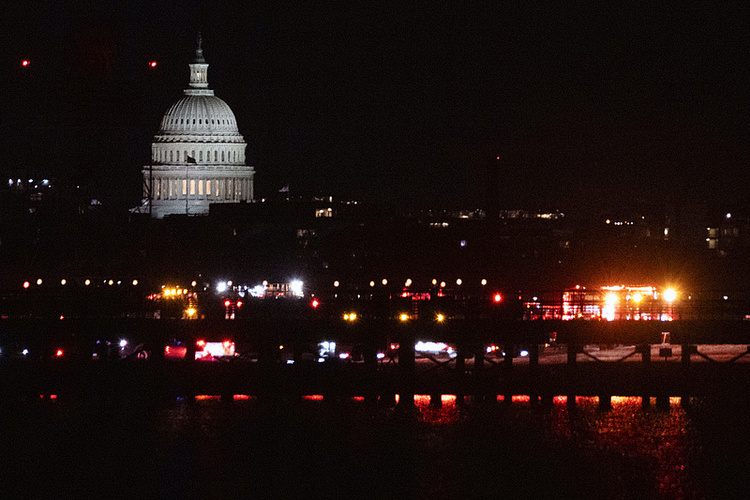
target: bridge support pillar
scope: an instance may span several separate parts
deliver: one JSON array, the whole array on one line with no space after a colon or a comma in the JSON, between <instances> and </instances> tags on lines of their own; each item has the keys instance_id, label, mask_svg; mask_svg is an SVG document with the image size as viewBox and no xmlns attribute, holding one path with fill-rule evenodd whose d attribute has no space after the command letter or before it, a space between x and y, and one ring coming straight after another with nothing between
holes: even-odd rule
<instances>
[{"instance_id":1,"label":"bridge support pillar","mask_svg":"<svg viewBox=\"0 0 750 500\"><path fill-rule=\"evenodd\" d=\"M694 351L695 345L685 343L681 345L681 365L682 369L680 401L682 407L690 407L690 394L692 391L691 368L690 370L691 359L691 355Z\"/></svg>"},{"instance_id":2,"label":"bridge support pillar","mask_svg":"<svg viewBox=\"0 0 750 500\"><path fill-rule=\"evenodd\" d=\"M400 337L398 369L399 375L399 398L398 407L408 410L414 408L415 384L415 341L413 329L410 324L403 324Z\"/></svg>"},{"instance_id":3,"label":"bridge support pillar","mask_svg":"<svg viewBox=\"0 0 750 500\"><path fill-rule=\"evenodd\" d=\"M442 408L442 394L434 392L430 395L430 406L433 408Z\"/></svg>"},{"instance_id":4,"label":"bridge support pillar","mask_svg":"<svg viewBox=\"0 0 750 500\"><path fill-rule=\"evenodd\" d=\"M567 344L567 363L566 367L568 388L567 393L567 406L571 407L576 405L576 394L574 389L578 383L577 378L577 355L581 348L576 344Z\"/></svg>"},{"instance_id":5,"label":"bridge support pillar","mask_svg":"<svg viewBox=\"0 0 750 500\"><path fill-rule=\"evenodd\" d=\"M669 410L670 405L670 401L669 396L665 395L660 395L656 397L656 405L659 410Z\"/></svg>"},{"instance_id":6,"label":"bridge support pillar","mask_svg":"<svg viewBox=\"0 0 750 500\"><path fill-rule=\"evenodd\" d=\"M504 352L504 358L502 367L504 387L503 396L505 404L511 404L513 395L513 357L516 346L512 344L506 344L503 346Z\"/></svg>"},{"instance_id":7,"label":"bridge support pillar","mask_svg":"<svg viewBox=\"0 0 750 500\"><path fill-rule=\"evenodd\" d=\"M466 373L465 360L465 347L462 343L457 345L456 370L456 404L459 406L465 406L465 377Z\"/></svg>"},{"instance_id":8,"label":"bridge support pillar","mask_svg":"<svg viewBox=\"0 0 750 500\"><path fill-rule=\"evenodd\" d=\"M474 398L476 403L479 404L483 403L485 398L485 390L483 373L484 371L484 353L485 355L484 347L481 343L477 342L474 347L474 367L473 371L474 391Z\"/></svg>"},{"instance_id":9,"label":"bridge support pillar","mask_svg":"<svg viewBox=\"0 0 750 500\"><path fill-rule=\"evenodd\" d=\"M650 405L650 386L651 382L650 378L651 366L651 344L641 344L637 347L640 352L642 361L641 386L641 403L643 408L648 408Z\"/></svg>"},{"instance_id":10,"label":"bridge support pillar","mask_svg":"<svg viewBox=\"0 0 750 500\"><path fill-rule=\"evenodd\" d=\"M612 409L611 395L607 394L603 394L599 395L599 409L603 411L608 411Z\"/></svg>"},{"instance_id":11,"label":"bridge support pillar","mask_svg":"<svg viewBox=\"0 0 750 500\"><path fill-rule=\"evenodd\" d=\"M529 380L530 387L529 396L531 405L534 406L538 404L540 396L539 391L540 384L539 379L539 364L540 346L536 344L529 347L529 364L530 382Z\"/></svg>"}]
</instances>

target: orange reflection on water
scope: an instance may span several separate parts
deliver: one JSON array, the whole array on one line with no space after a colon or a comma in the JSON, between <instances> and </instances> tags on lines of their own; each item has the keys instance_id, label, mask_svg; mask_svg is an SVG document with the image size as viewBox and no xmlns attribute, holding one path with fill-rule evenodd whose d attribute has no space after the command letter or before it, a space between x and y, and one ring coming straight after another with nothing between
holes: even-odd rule
<instances>
[{"instance_id":1,"label":"orange reflection on water","mask_svg":"<svg viewBox=\"0 0 750 500\"><path fill-rule=\"evenodd\" d=\"M643 463L657 480L660 495L669 498L681 498L690 492L691 486L688 472L695 457L692 443L690 418L679 405L679 398L670 398L670 408L661 411L653 405L642 407L641 398L616 396L611 398L611 410L601 411L597 397L576 397L575 409L568 408L565 395L553 398L554 405L544 419L541 429L553 440L577 443L590 443L591 448L620 455L625 462L636 461Z\"/></svg>"},{"instance_id":2,"label":"orange reflection on water","mask_svg":"<svg viewBox=\"0 0 750 500\"><path fill-rule=\"evenodd\" d=\"M196 401L217 400L219 400L222 398L218 395L196 395L195 398Z\"/></svg>"}]
</instances>

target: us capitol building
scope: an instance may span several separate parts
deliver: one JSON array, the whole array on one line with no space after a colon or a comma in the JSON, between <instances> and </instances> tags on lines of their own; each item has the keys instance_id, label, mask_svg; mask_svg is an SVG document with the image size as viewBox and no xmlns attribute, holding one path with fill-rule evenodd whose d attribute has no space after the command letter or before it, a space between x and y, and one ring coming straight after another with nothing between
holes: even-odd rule
<instances>
[{"instance_id":1,"label":"us capitol building","mask_svg":"<svg viewBox=\"0 0 750 500\"><path fill-rule=\"evenodd\" d=\"M228 105L208 88L207 71L209 65L204 60L200 36L194 58L190 66L189 88L184 90L184 97L170 107L162 119L160 129L153 139L151 164L143 167L144 199L140 211L148 211L154 219L173 214L204 215L209 213L209 203L234 203L253 200L254 167L245 165L246 142L239 132L234 114Z\"/></svg>"}]
</instances>

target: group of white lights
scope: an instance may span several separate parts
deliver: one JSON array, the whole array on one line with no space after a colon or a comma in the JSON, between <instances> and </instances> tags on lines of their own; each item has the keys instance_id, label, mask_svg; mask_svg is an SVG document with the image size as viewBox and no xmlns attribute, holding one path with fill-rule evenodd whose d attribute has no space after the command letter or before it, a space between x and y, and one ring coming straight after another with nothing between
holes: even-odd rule
<instances>
[{"instance_id":1,"label":"group of white lights","mask_svg":"<svg viewBox=\"0 0 750 500\"><path fill-rule=\"evenodd\" d=\"M13 179L8 179L8 185L11 186L16 185L20 185L24 182L20 178L15 180ZM51 183L48 179L43 179L41 182L42 185L47 186ZM29 184L34 184L34 180L29 178L28 183Z\"/></svg>"},{"instance_id":2,"label":"group of white lights","mask_svg":"<svg viewBox=\"0 0 750 500\"><path fill-rule=\"evenodd\" d=\"M123 281L121 280L116 280L110 279L108 280L102 280L102 283L110 286L117 285L122 285ZM67 279L64 278L60 280L60 286L65 286L69 283ZM43 278L38 278L35 282L37 286L41 286L44 282ZM31 287L31 281L25 281L22 286L26 289ZM87 279L83 282L85 286L90 286L93 280ZM136 278L131 281L132 286L137 286L139 282Z\"/></svg>"},{"instance_id":3,"label":"group of white lights","mask_svg":"<svg viewBox=\"0 0 750 500\"><path fill-rule=\"evenodd\" d=\"M243 286L238 287L242 296L247 292L253 297L260 298L264 297L269 284L268 280L264 280L262 284L251 287ZM294 279L289 284L289 290L292 295L296 297L303 297L304 295L303 286L304 288L304 282L298 279ZM234 285L232 281L222 281L216 284L216 292L221 294L233 288Z\"/></svg>"},{"instance_id":4,"label":"group of white lights","mask_svg":"<svg viewBox=\"0 0 750 500\"><path fill-rule=\"evenodd\" d=\"M447 285L447 281L440 281L439 284L437 279L432 279L431 283L434 286L438 286L438 283L441 288L445 288ZM407 278L404 284L405 287L409 287L413 284L413 280L411 278ZM455 282L456 285L459 286L463 285L463 281L461 278L457 278ZM340 287L341 285L340 280L336 280L332 283L334 287ZM388 279L385 278L381 280L381 284L385 287L388 283ZM483 279L479 282L482 286L486 286L488 282L487 279ZM369 287L375 287L376 283L373 279L369 283Z\"/></svg>"}]
</instances>

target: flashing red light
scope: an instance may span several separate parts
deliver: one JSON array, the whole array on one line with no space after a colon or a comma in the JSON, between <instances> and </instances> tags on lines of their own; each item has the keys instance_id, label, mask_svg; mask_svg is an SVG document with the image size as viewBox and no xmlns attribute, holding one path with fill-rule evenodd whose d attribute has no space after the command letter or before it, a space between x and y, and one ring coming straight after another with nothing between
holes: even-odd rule
<instances>
[{"instance_id":1,"label":"flashing red light","mask_svg":"<svg viewBox=\"0 0 750 500\"><path fill-rule=\"evenodd\" d=\"M24 67L28 66L30 63L30 61L28 60L22 60L21 65Z\"/></svg>"},{"instance_id":2,"label":"flashing red light","mask_svg":"<svg viewBox=\"0 0 750 500\"><path fill-rule=\"evenodd\" d=\"M243 303L242 301L238 301L236 304L236 305L238 308L242 307Z\"/></svg>"},{"instance_id":3,"label":"flashing red light","mask_svg":"<svg viewBox=\"0 0 750 500\"><path fill-rule=\"evenodd\" d=\"M55 354L58 358L63 356L64 355L64 351L62 349L58 349Z\"/></svg>"},{"instance_id":4,"label":"flashing red light","mask_svg":"<svg viewBox=\"0 0 750 500\"><path fill-rule=\"evenodd\" d=\"M153 68L157 66L157 62L155 61L150 61L149 64L150 67Z\"/></svg>"},{"instance_id":5,"label":"flashing red light","mask_svg":"<svg viewBox=\"0 0 750 500\"><path fill-rule=\"evenodd\" d=\"M493 301L496 303L498 303L502 302L503 299L501 294L500 293L496 293L493 297Z\"/></svg>"},{"instance_id":6,"label":"flashing red light","mask_svg":"<svg viewBox=\"0 0 750 500\"><path fill-rule=\"evenodd\" d=\"M231 305L231 301L229 300L225 300L224 302L224 306L227 307L229 307Z\"/></svg>"},{"instance_id":7,"label":"flashing red light","mask_svg":"<svg viewBox=\"0 0 750 500\"><path fill-rule=\"evenodd\" d=\"M311 307L316 308L320 305L320 303L317 299L313 299L311 302Z\"/></svg>"}]
</instances>

